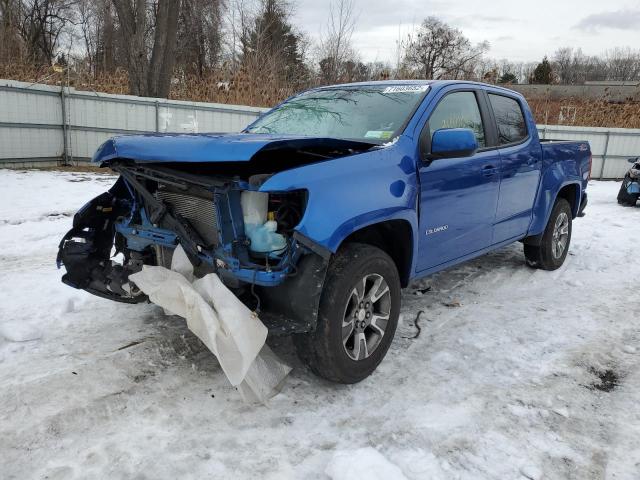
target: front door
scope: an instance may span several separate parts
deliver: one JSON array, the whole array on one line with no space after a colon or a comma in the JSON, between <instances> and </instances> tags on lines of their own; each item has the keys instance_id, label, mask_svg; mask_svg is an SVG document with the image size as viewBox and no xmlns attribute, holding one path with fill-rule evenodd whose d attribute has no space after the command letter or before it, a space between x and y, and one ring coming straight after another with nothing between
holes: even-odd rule
<instances>
[{"instance_id":1,"label":"front door","mask_svg":"<svg viewBox=\"0 0 640 480\"><path fill-rule=\"evenodd\" d=\"M481 151L486 145L485 128L475 91L454 91L441 99L430 117L423 133L429 135L442 128L471 128L476 135L480 150L472 157L437 159L428 164L421 164L419 171L421 189L420 200L420 233L417 272L425 271L490 246L492 242L493 225L498 201L500 177L500 156L496 149Z\"/></svg>"}]
</instances>

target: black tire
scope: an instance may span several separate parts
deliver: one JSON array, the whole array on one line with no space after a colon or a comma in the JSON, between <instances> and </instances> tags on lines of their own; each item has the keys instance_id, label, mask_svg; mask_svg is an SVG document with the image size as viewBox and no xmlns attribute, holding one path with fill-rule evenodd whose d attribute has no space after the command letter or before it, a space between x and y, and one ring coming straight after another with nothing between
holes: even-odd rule
<instances>
[{"instance_id":1,"label":"black tire","mask_svg":"<svg viewBox=\"0 0 640 480\"><path fill-rule=\"evenodd\" d=\"M629 194L627 190L628 185L631 181L630 175L626 175L621 185L619 192L617 196L617 202L622 205L631 206L635 206L640 195L636 194Z\"/></svg>"},{"instance_id":2,"label":"black tire","mask_svg":"<svg viewBox=\"0 0 640 480\"><path fill-rule=\"evenodd\" d=\"M329 267L319 307L317 328L311 333L294 335L294 343L299 357L316 374L330 381L346 384L356 383L371 375L385 356L392 341L397 325L401 300L401 289L398 271L392 259L382 250L366 244L350 243L341 248L332 261ZM389 315L382 335L372 325L362 326L372 316L380 315L380 326L385 321L381 319L387 311ZM355 325L352 330L353 334L345 344L342 333L349 332L349 325L344 325L345 319ZM373 296L359 300L358 292L366 293L368 284L372 292L374 287L378 289ZM388 293L383 293L379 299L375 300L376 294L386 291L384 283L375 284L380 276L388 287ZM364 348L365 344L374 346L371 352ZM364 341L360 343L360 332L363 328ZM349 355L363 357L356 360ZM367 298L374 300L373 302L364 302ZM358 345L356 353L356 337Z\"/></svg>"},{"instance_id":3,"label":"black tire","mask_svg":"<svg viewBox=\"0 0 640 480\"><path fill-rule=\"evenodd\" d=\"M572 230L572 211L569 202L563 198L558 198L556 201L539 245L529 245L525 243L524 248L525 257L528 265L532 267L547 270L556 270L563 264L567 255L570 245ZM561 251L558 244L559 236L553 235L556 233L558 222L562 221L561 230L564 231L563 227L565 219L567 223L566 241ZM562 220L558 219L562 216Z\"/></svg>"}]
</instances>

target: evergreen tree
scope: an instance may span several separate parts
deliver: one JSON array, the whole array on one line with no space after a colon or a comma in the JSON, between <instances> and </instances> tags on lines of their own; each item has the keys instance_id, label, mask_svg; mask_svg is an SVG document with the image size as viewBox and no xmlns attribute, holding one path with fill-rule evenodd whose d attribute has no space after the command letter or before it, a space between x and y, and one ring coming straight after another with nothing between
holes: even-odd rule
<instances>
[{"instance_id":1,"label":"evergreen tree","mask_svg":"<svg viewBox=\"0 0 640 480\"><path fill-rule=\"evenodd\" d=\"M264 67L259 70L266 71L270 70L272 74L287 82L294 82L307 76L301 45L301 35L295 32L289 21L289 15L286 2L282 0L262 0L261 9L250 28L244 32L241 41L243 63L260 64Z\"/></svg>"},{"instance_id":2,"label":"evergreen tree","mask_svg":"<svg viewBox=\"0 0 640 480\"><path fill-rule=\"evenodd\" d=\"M504 73L498 80L498 84L516 84L518 83L517 78L514 74L507 72L508 73Z\"/></svg>"},{"instance_id":3,"label":"evergreen tree","mask_svg":"<svg viewBox=\"0 0 640 480\"><path fill-rule=\"evenodd\" d=\"M542 59L542 62L537 65L530 79L530 83L535 84L549 84L553 83L553 73L551 65L546 56Z\"/></svg>"}]
</instances>

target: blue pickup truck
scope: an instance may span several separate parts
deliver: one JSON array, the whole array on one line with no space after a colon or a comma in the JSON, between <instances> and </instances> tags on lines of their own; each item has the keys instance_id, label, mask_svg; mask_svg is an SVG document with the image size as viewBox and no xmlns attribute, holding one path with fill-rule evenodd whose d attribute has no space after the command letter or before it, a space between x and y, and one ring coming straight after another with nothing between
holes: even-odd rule
<instances>
[{"instance_id":1,"label":"blue pickup truck","mask_svg":"<svg viewBox=\"0 0 640 480\"><path fill-rule=\"evenodd\" d=\"M563 265L570 244L573 219L583 215L591 166L590 146L585 142L540 141L527 101L516 92L491 85L458 81L390 81L339 85L309 90L289 99L263 115L239 134L142 135L115 137L102 144L92 161L121 175L110 190L88 202L74 217L73 227L60 243L57 265L65 267L64 283L109 299L134 304L148 299L127 277L147 264L170 266L172 252L180 243L199 276L215 272L246 305L257 310L272 334L292 334L299 356L317 374L334 382L355 383L371 374L386 354L395 333L401 305L401 289L414 280L518 241L523 243L526 263L550 271Z\"/></svg>"}]
</instances>

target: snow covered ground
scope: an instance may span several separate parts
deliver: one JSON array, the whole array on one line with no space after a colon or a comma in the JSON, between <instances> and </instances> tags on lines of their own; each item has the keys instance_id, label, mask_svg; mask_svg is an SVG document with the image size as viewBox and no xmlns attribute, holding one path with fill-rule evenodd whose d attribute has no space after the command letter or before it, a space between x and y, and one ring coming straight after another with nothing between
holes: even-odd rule
<instances>
[{"instance_id":1,"label":"snow covered ground","mask_svg":"<svg viewBox=\"0 0 640 480\"><path fill-rule=\"evenodd\" d=\"M54 264L58 240L70 228L71 216L84 202L108 188L114 177L82 173L16 172L0 170L0 477L7 479L142 478L299 478L518 479L625 479L640 478L640 317L637 305L640 210L616 205L617 182L591 182L587 217L576 221L570 254L564 267L553 273L527 269L519 243L417 283L404 292L401 325L388 356L373 376L355 386L338 386L320 380L301 367L287 338L271 342L276 352L294 367L283 391L265 407L247 407L229 385L215 359L181 321L166 316L154 305L119 305L64 286ZM416 340L413 321L422 309L422 333Z\"/></svg>"}]
</instances>

